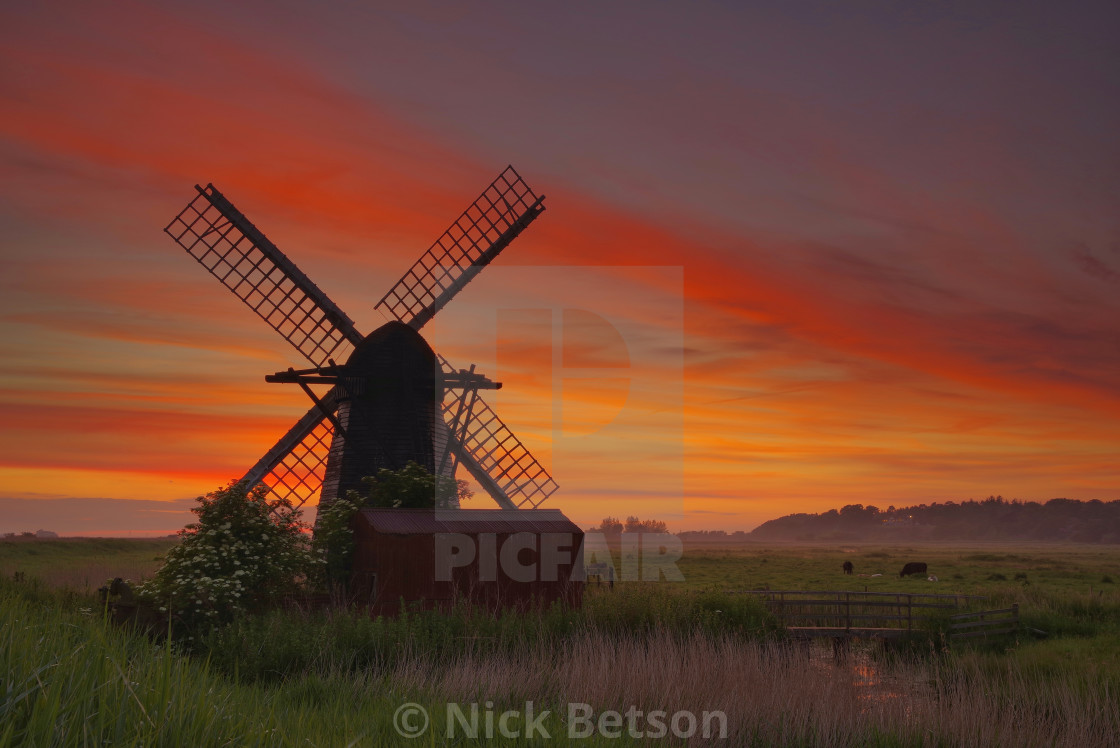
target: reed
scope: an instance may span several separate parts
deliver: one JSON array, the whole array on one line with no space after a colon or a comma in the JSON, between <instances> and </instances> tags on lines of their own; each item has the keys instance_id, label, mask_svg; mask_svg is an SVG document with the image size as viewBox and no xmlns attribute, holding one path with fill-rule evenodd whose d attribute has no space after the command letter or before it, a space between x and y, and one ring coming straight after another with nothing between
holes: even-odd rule
<instances>
[{"instance_id":1,"label":"reed","mask_svg":"<svg viewBox=\"0 0 1120 748\"><path fill-rule=\"evenodd\" d=\"M501 614L459 606L448 614L414 611L396 619L374 619L347 611L278 610L243 620L179 647L106 625L89 590L91 586L67 577L91 559L104 558L109 577L121 575L122 564L154 562L160 546L94 541L0 548L8 572L0 584L0 745L441 745L443 738L407 742L392 729L392 714L406 700L429 708L437 736L445 734L446 703L492 703L495 710L523 707L527 700L552 713L545 723L556 744L619 746L641 742L628 738L566 739L565 704L578 701L602 710L724 711L729 737L711 744L769 746L1112 745L1120 729L1120 591L1114 582L1116 553L1048 548L1044 557L989 552L981 558L942 550L939 566L957 560L963 592L987 595L992 608L1018 601L1027 627L1046 631L942 650L938 641L924 641L887 656L871 646L854 646L850 658L838 666L826 644L804 650L783 640L758 601L733 589L622 583L613 591L589 587L583 609ZM792 579L822 566L822 557L805 558L802 550L778 550L708 558L712 574L727 577L746 561ZM465 740L464 745L525 742ZM996 571L1008 581L986 581Z\"/></svg>"},{"instance_id":2,"label":"reed","mask_svg":"<svg viewBox=\"0 0 1120 748\"><path fill-rule=\"evenodd\" d=\"M269 681L218 671L211 662L130 632L108 627L93 609L71 606L75 599L45 590L40 584L0 582L0 668L7 686L0 698L0 745L219 745L405 745L392 729L391 716L399 704L412 700L430 708L436 733L445 729L445 703L492 703L495 710L522 707L527 700L553 712L545 724L558 744L628 745L632 738L567 740L563 719L567 702L587 703L595 710L725 712L728 737L712 744L814 746L929 745L1105 746L1120 732L1114 675L1072 666L1044 672L979 651L881 659L872 648L856 648L847 661L837 666L824 646L806 650L775 639L700 627L688 632L657 624L635 634L581 626L561 634L539 618L533 630L527 615L505 646L428 647L423 636L398 640L392 648L356 667L332 647L315 643L303 669ZM363 623L354 618L351 644L360 644ZM257 640L262 658L272 655L273 640Z\"/></svg>"}]
</instances>

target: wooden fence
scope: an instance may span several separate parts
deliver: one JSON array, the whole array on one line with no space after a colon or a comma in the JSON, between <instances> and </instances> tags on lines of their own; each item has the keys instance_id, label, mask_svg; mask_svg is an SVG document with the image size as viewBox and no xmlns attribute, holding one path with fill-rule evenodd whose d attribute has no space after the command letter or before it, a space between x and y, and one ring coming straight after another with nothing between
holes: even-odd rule
<instances>
[{"instance_id":1,"label":"wooden fence","mask_svg":"<svg viewBox=\"0 0 1120 748\"><path fill-rule=\"evenodd\" d=\"M950 635L952 639L972 638L998 634L1010 633L1016 631L1019 626L1019 615L1018 604L1013 604L1010 608L1006 609L964 613L951 616Z\"/></svg>"},{"instance_id":2,"label":"wooden fence","mask_svg":"<svg viewBox=\"0 0 1120 748\"><path fill-rule=\"evenodd\" d=\"M747 593L761 597L768 608L781 622L787 631L798 637L862 637L893 638L900 637L920 627L924 620L939 615L948 610L958 610L971 602L987 599L979 596L877 592L752 590Z\"/></svg>"}]
</instances>

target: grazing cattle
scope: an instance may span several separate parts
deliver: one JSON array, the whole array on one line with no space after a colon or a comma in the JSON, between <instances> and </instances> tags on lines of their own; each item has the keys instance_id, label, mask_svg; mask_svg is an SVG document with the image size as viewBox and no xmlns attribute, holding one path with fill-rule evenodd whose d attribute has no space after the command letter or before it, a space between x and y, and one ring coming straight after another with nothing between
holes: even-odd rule
<instances>
[{"instance_id":1,"label":"grazing cattle","mask_svg":"<svg viewBox=\"0 0 1120 748\"><path fill-rule=\"evenodd\" d=\"M843 572L848 575L853 574L854 568L852 562L846 560L843 564Z\"/></svg>"},{"instance_id":2,"label":"grazing cattle","mask_svg":"<svg viewBox=\"0 0 1120 748\"><path fill-rule=\"evenodd\" d=\"M923 562L908 562L900 572L900 578L913 574L924 575L927 573L927 564Z\"/></svg>"}]
</instances>

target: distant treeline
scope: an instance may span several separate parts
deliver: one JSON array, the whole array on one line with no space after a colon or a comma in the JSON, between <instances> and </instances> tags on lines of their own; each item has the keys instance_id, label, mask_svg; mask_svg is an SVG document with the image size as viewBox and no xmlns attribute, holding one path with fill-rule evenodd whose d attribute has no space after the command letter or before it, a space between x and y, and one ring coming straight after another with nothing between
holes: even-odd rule
<instances>
[{"instance_id":1,"label":"distant treeline","mask_svg":"<svg viewBox=\"0 0 1120 748\"><path fill-rule=\"evenodd\" d=\"M592 527L586 531L590 533L601 533L608 536L619 535L623 533L668 533L667 524L663 521L651 519L642 520L635 516L628 516L624 522L614 517L607 517L603 519L598 527Z\"/></svg>"},{"instance_id":2,"label":"distant treeline","mask_svg":"<svg viewBox=\"0 0 1120 748\"><path fill-rule=\"evenodd\" d=\"M1006 500L998 495L983 500L953 501L882 510L874 506L855 504L817 514L798 513L771 520L761 525L749 534L751 540L870 540L911 539L950 540L1037 540L1094 543L1120 543L1120 501L1053 499L1045 502Z\"/></svg>"}]
</instances>

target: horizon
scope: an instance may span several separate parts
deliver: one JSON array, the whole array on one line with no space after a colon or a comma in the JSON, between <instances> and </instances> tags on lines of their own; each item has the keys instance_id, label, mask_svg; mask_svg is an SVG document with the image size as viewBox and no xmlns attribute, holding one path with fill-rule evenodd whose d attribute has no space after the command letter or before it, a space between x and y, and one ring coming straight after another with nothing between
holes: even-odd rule
<instances>
[{"instance_id":1,"label":"horizon","mask_svg":"<svg viewBox=\"0 0 1120 748\"><path fill-rule=\"evenodd\" d=\"M884 507L1002 495L1026 501L1120 499L1120 145L1120 56L1113 39L1120 12L1114 4L1019 8L1010 17L983 3L882 7L856 14L823 2L752 8L617 5L592 11L507 4L484 11L427 4L312 8L202 1L188 10L170 3L10 8L0 36L0 235L0 496L14 522L13 502L69 501L68 520L99 527L110 510L126 524L183 516L193 499L240 477L310 405L292 386L265 384L264 375L301 365L298 354L161 231L203 185L212 182L367 333L379 324L374 304L507 163L545 200L545 212L422 332L436 350L505 384L486 399L557 479L561 489L545 503L586 527L607 516L661 519L679 529L751 530L771 518L860 504ZM494 505L478 486L468 508Z\"/></svg>"},{"instance_id":2,"label":"horizon","mask_svg":"<svg viewBox=\"0 0 1120 748\"><path fill-rule=\"evenodd\" d=\"M129 512L127 504L136 503L122 500L73 498L28 500L0 498L0 517L17 516L24 526L18 530L10 530L0 523L0 540L43 531L54 532L60 539L91 538L121 538L158 539L176 536L181 528L196 520L189 511L195 500L182 500L170 503L180 505L176 511L163 506L164 502L144 502L148 507L139 514L156 512L179 515L184 520L182 525L163 529L147 527L139 528L66 530L76 522L89 522L93 517L71 517L60 526L49 526L53 507L42 505L56 501L72 503L76 509L112 517L118 522L137 521L136 512ZM695 527L687 529L676 529L669 524L666 531L674 535L723 532L730 536L741 534L749 535L761 526L774 521L803 514L819 516L846 508L836 506L819 512L803 513L797 512L771 517L755 526L747 528ZM960 505L971 502L983 503L991 499L998 499L1008 505L1031 503L1047 504L1052 501L1072 501L1062 496L1039 502L1023 501L1019 499L989 496L985 499L948 500L929 504L892 506L887 508L859 505L861 509L877 509L881 515L935 506ZM624 522L628 516L613 517L609 515L593 523L588 522L578 523L583 531L597 530L608 518ZM658 517L636 517L643 521L658 521ZM106 506L116 505L116 511L105 512ZM1098 499L1074 500L1083 503L1090 503ZM309 526L313 519L304 516L304 520Z\"/></svg>"}]
</instances>

